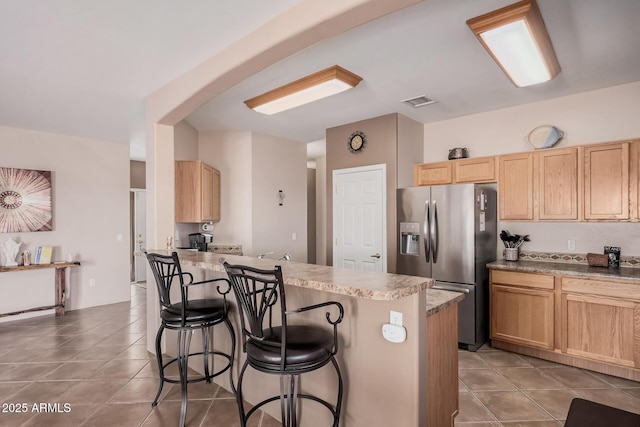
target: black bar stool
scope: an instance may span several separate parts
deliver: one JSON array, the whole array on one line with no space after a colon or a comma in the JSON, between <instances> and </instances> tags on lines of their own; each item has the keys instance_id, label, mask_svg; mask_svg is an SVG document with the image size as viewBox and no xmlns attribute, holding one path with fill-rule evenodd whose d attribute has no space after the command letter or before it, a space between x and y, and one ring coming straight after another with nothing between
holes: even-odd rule
<instances>
[{"instance_id":1,"label":"black bar stool","mask_svg":"<svg viewBox=\"0 0 640 427\"><path fill-rule=\"evenodd\" d=\"M330 411L333 418L333 426L337 427L339 423L343 389L342 376L335 357L338 350L337 324L343 320L344 310L340 303L332 301L288 311L286 305L283 277L280 266L275 266L274 270L262 270L240 265L230 265L224 261L224 266L230 279L238 303L243 340L243 349L247 357L239 375L237 389L237 398L241 421L241 425L245 427L249 418L257 409L270 402L280 399L282 422L283 426L294 427L298 426L297 413L297 400L301 398L310 399L323 405ZM242 380L248 365L261 372L280 376L280 395L268 398L258 403L245 414L242 393ZM324 367L328 362L334 366L338 379L338 394L335 406L315 396L301 393L299 389L299 375ZM296 314L332 305L338 312L337 320L333 320L330 312L325 313L326 320L334 327L332 332L318 326L306 325L288 325L288 318ZM272 326L272 310L279 300L281 315L280 326ZM285 387L285 377L289 377L289 385Z\"/></svg>"},{"instance_id":2,"label":"black bar stool","mask_svg":"<svg viewBox=\"0 0 640 427\"><path fill-rule=\"evenodd\" d=\"M236 394L233 378L233 363L235 352L235 334L228 317L229 304L226 298L231 289L229 281L225 278L219 278L197 282L193 282L193 277L189 272L182 272L177 252L173 252L171 256L151 253L146 254L156 281L161 309L161 324L158 330L155 343L160 382L158 392L151 406L156 406L165 382L181 384L181 406L180 427L185 425L187 406L187 383L205 381L210 383L212 379L228 370L233 393ZM223 322L227 327L231 340L231 350L229 354L210 350L210 328ZM161 339L165 329L176 330L178 334L178 356L163 364L161 349ZM219 285L215 288L223 298L189 299L188 295L189 287L214 282L225 282L224 288ZM202 355L204 362L204 376L188 379L188 358L197 355ZM202 330L203 352L190 353L191 335L197 330ZM209 369L209 358L215 354L228 360L224 366L212 373ZM170 296L171 287L175 278L179 284L181 297L180 302L172 302ZM179 379L167 378L164 370L174 362L178 363Z\"/></svg>"}]
</instances>

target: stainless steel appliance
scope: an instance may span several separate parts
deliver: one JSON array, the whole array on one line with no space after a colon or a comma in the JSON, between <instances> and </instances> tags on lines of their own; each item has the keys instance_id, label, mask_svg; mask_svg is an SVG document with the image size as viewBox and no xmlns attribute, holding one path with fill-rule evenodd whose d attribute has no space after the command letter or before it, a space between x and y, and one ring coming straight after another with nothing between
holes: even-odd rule
<instances>
[{"instance_id":1,"label":"stainless steel appliance","mask_svg":"<svg viewBox=\"0 0 640 427\"><path fill-rule=\"evenodd\" d=\"M397 211L400 236L397 273L428 277L436 279L435 288L464 293L466 298L459 304L459 346L474 351L488 340L488 305L489 281L486 263L495 260L497 244L496 193L494 185L470 184L458 184L427 187L414 187L397 190Z\"/></svg>"},{"instance_id":2,"label":"stainless steel appliance","mask_svg":"<svg viewBox=\"0 0 640 427\"><path fill-rule=\"evenodd\" d=\"M211 243L213 235L206 233L193 233L189 235L190 248L205 252L208 250L208 243Z\"/></svg>"}]
</instances>

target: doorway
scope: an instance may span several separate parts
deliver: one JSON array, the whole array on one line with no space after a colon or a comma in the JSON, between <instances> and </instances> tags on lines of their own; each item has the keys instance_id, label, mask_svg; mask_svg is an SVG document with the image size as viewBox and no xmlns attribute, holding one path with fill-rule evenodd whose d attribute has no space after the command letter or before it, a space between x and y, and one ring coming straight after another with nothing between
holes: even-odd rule
<instances>
[{"instance_id":1,"label":"doorway","mask_svg":"<svg viewBox=\"0 0 640 427\"><path fill-rule=\"evenodd\" d=\"M375 165L337 170L333 170L333 181L334 185L333 194L333 266L368 271L387 272L386 211L386 164Z\"/></svg>"},{"instance_id":2,"label":"doorway","mask_svg":"<svg viewBox=\"0 0 640 427\"><path fill-rule=\"evenodd\" d=\"M130 202L131 210L130 214L131 220L131 243L130 241L131 254L130 265L131 263L130 276L131 282L138 283L142 283L146 282L146 258L134 254L146 250L146 190L140 189L132 189L130 192Z\"/></svg>"}]
</instances>

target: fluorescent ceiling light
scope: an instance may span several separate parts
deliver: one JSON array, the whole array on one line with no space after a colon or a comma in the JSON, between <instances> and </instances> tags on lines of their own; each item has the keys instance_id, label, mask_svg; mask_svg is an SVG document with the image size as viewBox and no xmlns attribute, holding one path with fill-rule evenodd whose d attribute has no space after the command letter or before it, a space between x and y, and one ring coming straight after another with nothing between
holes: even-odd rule
<instances>
[{"instance_id":1,"label":"fluorescent ceiling light","mask_svg":"<svg viewBox=\"0 0 640 427\"><path fill-rule=\"evenodd\" d=\"M244 101L248 107L258 112L270 115L321 99L350 89L358 85L362 78L339 66L336 65L282 86L248 100Z\"/></svg>"},{"instance_id":2,"label":"fluorescent ceiling light","mask_svg":"<svg viewBox=\"0 0 640 427\"><path fill-rule=\"evenodd\" d=\"M472 19L466 22L481 43L517 88L537 84L553 79L561 71L543 20L535 0L525 0Z\"/></svg>"}]
</instances>

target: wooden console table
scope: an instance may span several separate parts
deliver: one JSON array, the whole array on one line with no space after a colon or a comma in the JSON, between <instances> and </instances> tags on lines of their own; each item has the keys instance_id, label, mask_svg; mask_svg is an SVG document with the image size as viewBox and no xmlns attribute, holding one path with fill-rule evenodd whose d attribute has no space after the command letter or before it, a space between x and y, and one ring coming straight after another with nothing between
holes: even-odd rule
<instances>
[{"instance_id":1,"label":"wooden console table","mask_svg":"<svg viewBox=\"0 0 640 427\"><path fill-rule=\"evenodd\" d=\"M65 272L66 268L71 268L80 266L80 262L64 262L62 263L56 263L35 265L8 267L0 267L0 273L54 268L55 270L55 305L38 307L7 313L0 313L0 317L15 315L29 312L46 310L55 308L55 316L64 316L65 311L66 293L66 276Z\"/></svg>"}]
</instances>

